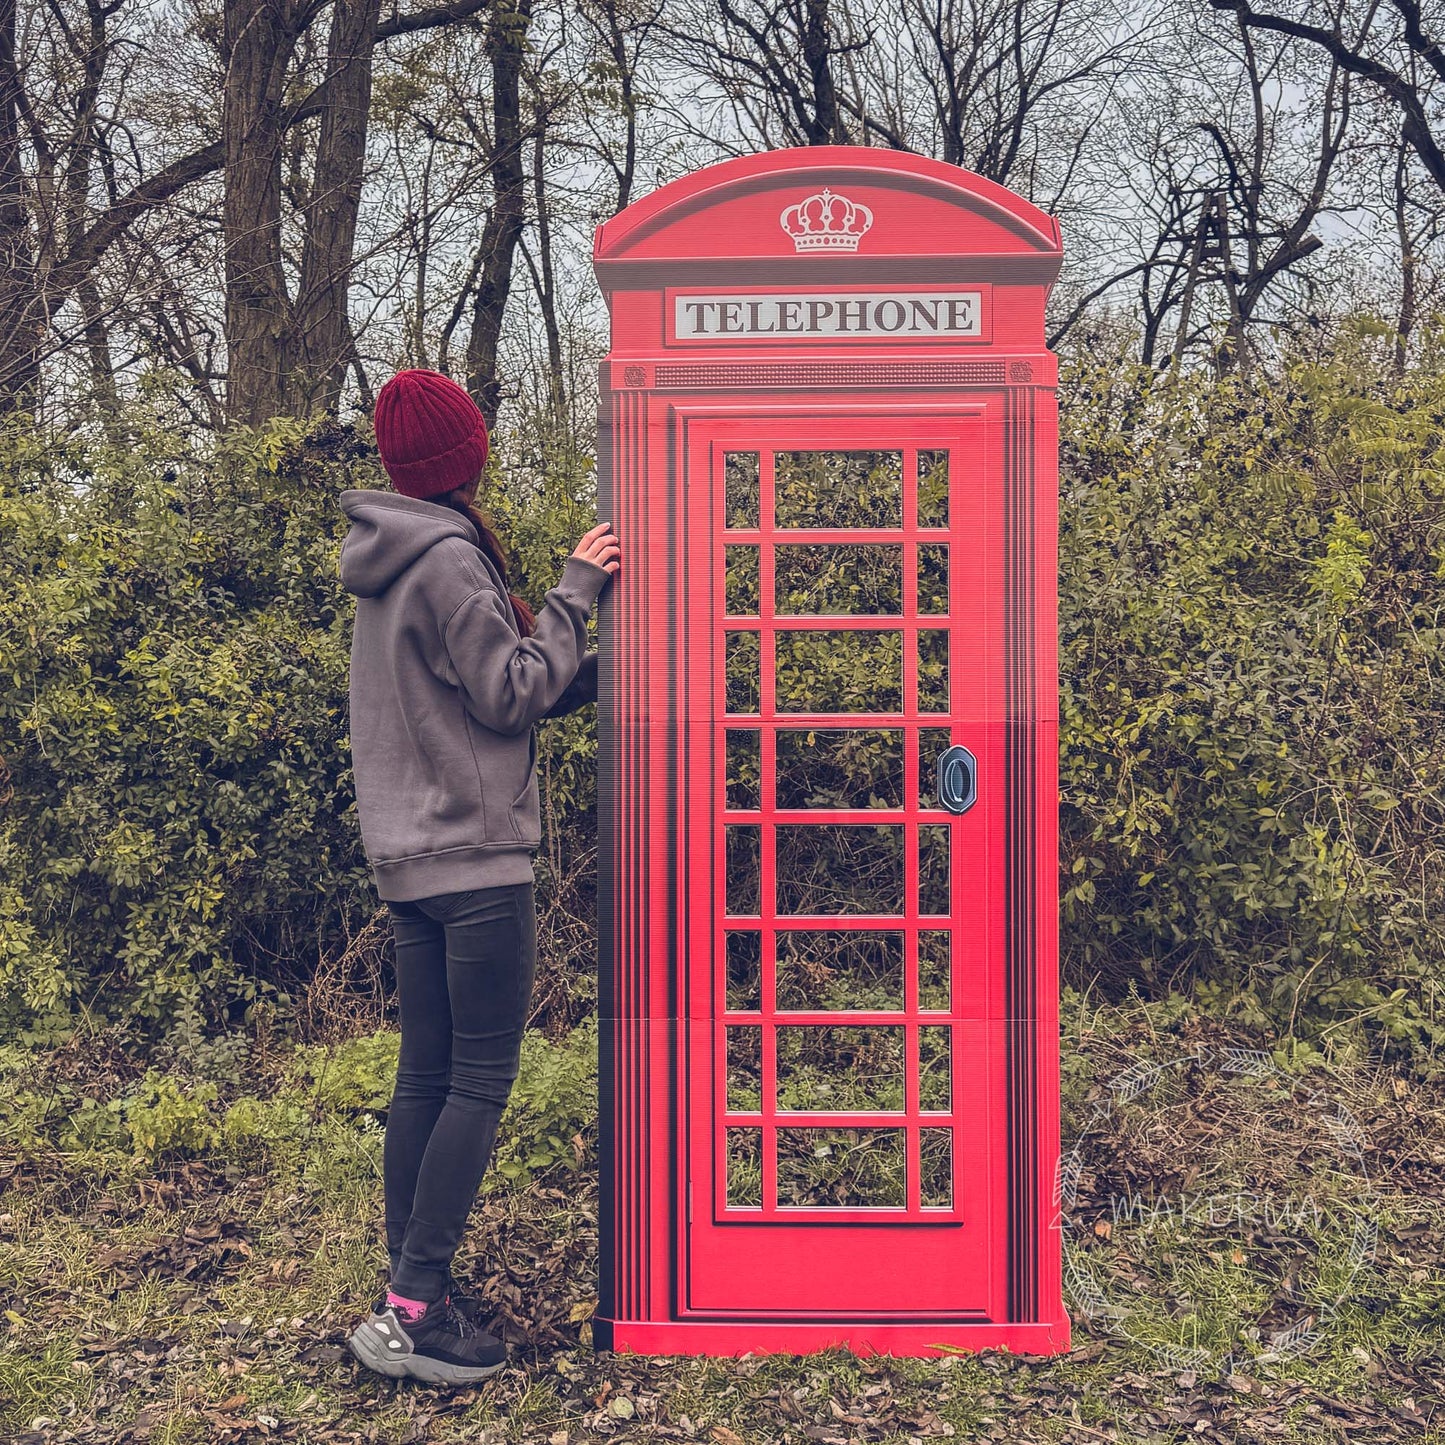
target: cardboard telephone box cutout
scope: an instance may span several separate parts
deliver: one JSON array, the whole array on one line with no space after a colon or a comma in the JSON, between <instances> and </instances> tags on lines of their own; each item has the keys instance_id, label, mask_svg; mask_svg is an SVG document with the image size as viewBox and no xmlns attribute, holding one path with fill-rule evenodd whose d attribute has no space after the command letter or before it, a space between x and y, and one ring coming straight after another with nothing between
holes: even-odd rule
<instances>
[{"instance_id":1,"label":"cardboard telephone box cutout","mask_svg":"<svg viewBox=\"0 0 1445 1445\"><path fill-rule=\"evenodd\" d=\"M611 351L601 370L600 511L624 539L625 570L603 605L601 826L601 1298L593 1333L598 1347L649 1353L805 1352L840 1343L864 1353L931 1354L941 1346L1066 1350L1055 1183L1058 1154L1057 920L1056 361L1044 344L1044 300L1062 259L1057 223L1011 192L954 166L878 148L814 147L730 160L663 187L597 229L594 264L611 311Z\"/></svg>"}]
</instances>

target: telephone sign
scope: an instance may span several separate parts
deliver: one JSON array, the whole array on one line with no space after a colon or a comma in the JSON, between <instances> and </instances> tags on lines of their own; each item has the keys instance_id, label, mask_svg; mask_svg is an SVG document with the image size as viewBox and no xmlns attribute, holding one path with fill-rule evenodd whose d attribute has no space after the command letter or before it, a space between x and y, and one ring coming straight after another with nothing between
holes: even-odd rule
<instances>
[{"instance_id":1,"label":"telephone sign","mask_svg":"<svg viewBox=\"0 0 1445 1445\"><path fill-rule=\"evenodd\" d=\"M879 148L813 147L729 160L659 189L598 228L593 262L611 312L611 350L601 369L600 512L626 541L626 575L603 601L601 829L601 1297L593 1329L598 1347L647 1353L807 1352L833 1345L901 1355L993 1346L1043 1353L1068 1348L1054 1179L1059 1156L1057 973L1056 361L1045 345L1044 302L1062 259L1057 223L1010 191L951 165Z\"/></svg>"}]
</instances>

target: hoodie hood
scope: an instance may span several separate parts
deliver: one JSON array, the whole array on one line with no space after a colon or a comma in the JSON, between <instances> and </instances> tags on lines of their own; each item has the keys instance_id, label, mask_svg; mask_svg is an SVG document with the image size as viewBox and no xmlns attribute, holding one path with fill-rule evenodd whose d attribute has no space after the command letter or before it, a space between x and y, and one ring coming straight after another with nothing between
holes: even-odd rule
<instances>
[{"instance_id":1,"label":"hoodie hood","mask_svg":"<svg viewBox=\"0 0 1445 1445\"><path fill-rule=\"evenodd\" d=\"M386 590L402 573L435 544L449 537L461 537L476 546L478 539L475 528L465 517L443 504L382 490L353 489L340 492L340 506L353 523L341 546L340 579L346 590L359 597L376 597Z\"/></svg>"}]
</instances>

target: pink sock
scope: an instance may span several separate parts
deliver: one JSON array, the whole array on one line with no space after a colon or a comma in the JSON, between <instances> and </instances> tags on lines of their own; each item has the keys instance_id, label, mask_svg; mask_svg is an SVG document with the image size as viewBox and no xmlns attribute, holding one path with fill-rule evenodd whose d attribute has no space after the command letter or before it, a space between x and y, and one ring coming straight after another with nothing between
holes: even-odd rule
<instances>
[{"instance_id":1,"label":"pink sock","mask_svg":"<svg viewBox=\"0 0 1445 1445\"><path fill-rule=\"evenodd\" d=\"M386 1297L386 1305L395 1308L402 1319L407 1322L414 1322L427 1310L428 1302L406 1298L392 1291L388 1290Z\"/></svg>"}]
</instances>

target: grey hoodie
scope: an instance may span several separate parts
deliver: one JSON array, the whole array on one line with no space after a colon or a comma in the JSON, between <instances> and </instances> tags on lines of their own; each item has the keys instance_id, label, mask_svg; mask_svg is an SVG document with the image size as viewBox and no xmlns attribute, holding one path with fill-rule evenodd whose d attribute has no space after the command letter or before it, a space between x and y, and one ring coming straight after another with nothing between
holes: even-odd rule
<instances>
[{"instance_id":1,"label":"grey hoodie","mask_svg":"<svg viewBox=\"0 0 1445 1445\"><path fill-rule=\"evenodd\" d=\"M389 491L354 489L341 492L340 505L353 524L341 547L340 580L357 600L350 663L350 740L361 835L380 899L400 901L469 889L532 881L532 854L541 841L533 723L595 697L595 654L586 653L586 620L610 574L589 563L569 557L557 586L548 591L532 637L520 638L501 578L477 545L476 528L453 508Z\"/></svg>"}]
</instances>

